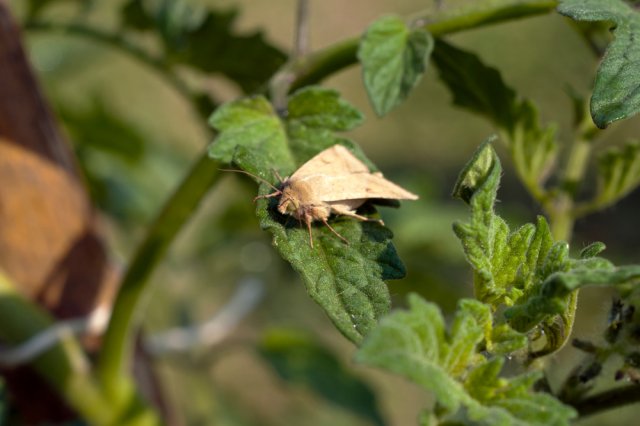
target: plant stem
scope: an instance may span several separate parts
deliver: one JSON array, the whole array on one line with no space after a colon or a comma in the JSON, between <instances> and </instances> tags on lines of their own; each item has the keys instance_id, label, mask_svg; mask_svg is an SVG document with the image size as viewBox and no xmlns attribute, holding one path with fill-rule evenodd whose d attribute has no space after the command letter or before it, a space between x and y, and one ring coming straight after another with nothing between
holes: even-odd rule
<instances>
[{"instance_id":1,"label":"plant stem","mask_svg":"<svg viewBox=\"0 0 640 426\"><path fill-rule=\"evenodd\" d=\"M491 0L480 2L475 2L471 6L452 11L444 11L427 18L424 27L434 36L442 36L466 30L525 17L529 17L548 13L554 10L558 2L549 0ZM290 89L294 90L307 85L314 84L335 73L356 63L359 38L353 38L339 43L304 57L285 66L288 72L293 72L296 77L291 84Z\"/></svg>"},{"instance_id":2,"label":"plant stem","mask_svg":"<svg viewBox=\"0 0 640 426\"><path fill-rule=\"evenodd\" d=\"M587 416L611 409L640 401L640 387L636 384L630 385L602 392L583 399L573 404L573 406L578 412L581 417Z\"/></svg>"},{"instance_id":3,"label":"plant stem","mask_svg":"<svg viewBox=\"0 0 640 426\"><path fill-rule=\"evenodd\" d=\"M91 374L89 367L89 362L76 339L71 334L63 338L55 345L41 354L38 358L33 361L33 366L59 393L79 415L92 424L100 426L112 424L115 414L108 400L104 397L96 380ZM51 326L54 321L48 314L33 303L21 296L7 276L0 272L0 321L3 325L0 336L4 341L15 344L21 343Z\"/></svg>"},{"instance_id":4,"label":"plant stem","mask_svg":"<svg viewBox=\"0 0 640 426\"><path fill-rule=\"evenodd\" d=\"M166 202L162 210L153 223L131 261L123 280L115 301L111 318L104 340L98 363L98 374L108 396L118 402L130 391L123 380L126 376L126 370L133 332L135 328L134 314L139 304L142 295L147 286L151 272L163 257L174 238L196 209L201 200L210 188L217 180L219 173L218 165L205 152L199 158L174 193Z\"/></svg>"},{"instance_id":5,"label":"plant stem","mask_svg":"<svg viewBox=\"0 0 640 426\"><path fill-rule=\"evenodd\" d=\"M298 0L296 19L296 31L294 41L293 58L297 58L307 54L309 47L310 30L309 25L309 0Z\"/></svg>"},{"instance_id":6,"label":"plant stem","mask_svg":"<svg viewBox=\"0 0 640 426\"><path fill-rule=\"evenodd\" d=\"M123 53L155 70L162 79L179 93L186 99L193 103L196 99L196 95L188 86L185 82L178 77L168 64L162 58L151 55L147 50L133 43L128 39L120 34L77 23L59 23L46 21L32 20L24 23L25 30L30 31L38 31L56 33L78 36L103 44L107 45Z\"/></svg>"}]
</instances>

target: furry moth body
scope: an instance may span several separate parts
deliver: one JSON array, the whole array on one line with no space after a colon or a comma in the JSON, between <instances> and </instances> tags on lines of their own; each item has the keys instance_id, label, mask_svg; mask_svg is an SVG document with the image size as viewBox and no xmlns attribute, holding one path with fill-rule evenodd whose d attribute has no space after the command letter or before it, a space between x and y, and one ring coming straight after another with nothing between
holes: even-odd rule
<instances>
[{"instance_id":1,"label":"furry moth body","mask_svg":"<svg viewBox=\"0 0 640 426\"><path fill-rule=\"evenodd\" d=\"M305 224L309 232L310 244L313 248L313 240L311 232L311 224L315 221L321 221L337 236L347 243L349 242L330 226L328 219L331 214L344 215L364 221L372 220L356 213L356 209L370 199L417 200L418 196L385 179L381 173L373 173L347 149L340 145L335 145L324 150L308 161L289 177L283 180L279 189L272 193L258 198L280 197L277 208L280 213L292 216Z\"/></svg>"}]
</instances>

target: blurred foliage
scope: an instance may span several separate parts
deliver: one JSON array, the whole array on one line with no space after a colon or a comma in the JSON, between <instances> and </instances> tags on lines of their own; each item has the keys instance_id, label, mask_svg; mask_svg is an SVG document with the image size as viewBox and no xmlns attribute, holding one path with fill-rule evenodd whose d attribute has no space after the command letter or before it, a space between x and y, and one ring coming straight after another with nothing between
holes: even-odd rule
<instances>
[{"instance_id":1,"label":"blurred foliage","mask_svg":"<svg viewBox=\"0 0 640 426\"><path fill-rule=\"evenodd\" d=\"M93 44L79 46L57 36L30 39L36 62L47 54L57 67L40 70L73 143L94 199L112 223L122 247L134 247L137 235L129 230L145 225L170 191L196 147L205 147L203 122L184 122L184 103L146 83L150 74L129 65ZM421 193L422 201L384 212L385 223L394 230L397 249L407 267L408 279L390 283L391 296L402 305L405 294L413 290L440 305L445 314L454 312L457 299L469 295L471 276L450 225L466 216L464 205L450 203L448 192L479 131L486 132L472 116L445 107L447 95L434 84L433 73L428 72L415 93L380 123L372 120L356 133L381 170ZM288 325L302 322L323 338L338 339L331 325L305 297L300 279L270 253L265 236L258 229L251 201L256 188L248 179L231 177L223 183L227 190L214 193L154 279L159 287L146 322L152 329L192 322L214 310L240 274L259 273L269 284L271 297L246 324L256 332L278 320ZM234 8L202 7L205 2L160 0L132 2L82 2L83 7L95 3L86 20L125 35L156 54L163 64L183 76L201 104L201 113L207 115L216 103L229 97L218 76L247 92L263 89L267 78L284 62L285 55L270 39L289 40L291 4L245 2ZM506 113L523 117L524 134L546 135L535 110L519 93L525 93L541 107L543 119L555 115L552 108L565 109L561 85L570 80L581 94L587 91L582 81L593 77L572 64L588 54L556 18L543 18L518 26L507 25L453 37L449 45L439 44L434 53L436 62L446 54L474 55L470 68L461 70L469 80L501 84L500 96L481 99L514 109ZM172 375L171 388L189 390L179 395L181 414L192 424L338 425L359 424L359 420L337 416L326 406L347 404L328 394L310 359L326 364L343 374L346 368L335 359L347 352L339 346L335 354L308 337L275 356L292 382L301 381L331 402L314 401L299 409L293 403L280 411L280 422L248 416L249 403L241 396L254 392L251 383L239 391L210 373L211 365L198 365L190 373ZM314 42L321 45L363 30L359 20L381 12L417 10L425 5L409 1L403 3L378 1L369 3L365 12L343 2L318 4L316 11L350 17L343 20L324 14L315 25ZM616 219L637 209L637 192L625 205L589 222L580 222L580 240L608 239L607 245L630 256L637 250L637 230L625 226L635 218ZM502 215L531 220L530 200L506 171L500 207ZM397 412L387 406L369 408L372 425L388 418L388 424L404 425L414 421L418 408L412 402L399 400ZM365 93L355 74L347 73L329 81L328 85L341 87L353 103L367 108ZM49 5L56 20L79 2L30 0L33 14L48 20ZM403 386L383 380L374 381L370 388L391 398ZM610 139L625 140L625 134L637 133L636 120L613 128ZM236 348L213 348L214 366L238 355ZM478 58L487 56L511 84L507 86L496 70L496 80ZM115 100L119 90L132 95L146 89L141 102ZM606 24L592 26L594 39L609 41ZM481 104L484 113L500 128L501 112ZM243 366L234 370L238 380L254 371ZM540 160L527 146L522 157L526 161ZM628 181L607 173L620 189ZM553 83L558 96L538 88ZM270 383L262 398L282 385ZM246 30L256 23L268 30ZM443 190L424 196L434 185ZM445 2L442 7L455 7L459 2ZM307 243L307 235L302 231L299 242ZM279 16L270 23L265 17ZM302 367L294 363L300 356Z\"/></svg>"},{"instance_id":2,"label":"blurred foliage","mask_svg":"<svg viewBox=\"0 0 640 426\"><path fill-rule=\"evenodd\" d=\"M7 408L7 393L5 387L4 382L0 377L0 426L4 425L6 424Z\"/></svg>"},{"instance_id":3,"label":"blurred foliage","mask_svg":"<svg viewBox=\"0 0 640 426\"><path fill-rule=\"evenodd\" d=\"M238 14L236 10L226 11L218 11L196 7L187 0L130 0L122 7L122 23L126 29L149 32L155 36L160 36L164 51L164 57L169 64L178 64L192 67L209 74L221 73L236 83L247 93L255 92L271 77L284 62L286 57L280 50L267 43L260 31L249 35L239 35L234 32L233 27Z\"/></svg>"},{"instance_id":4,"label":"blurred foliage","mask_svg":"<svg viewBox=\"0 0 640 426\"><path fill-rule=\"evenodd\" d=\"M318 342L301 332L283 329L273 329L267 331L263 336L259 349L262 356L275 370L280 377L291 385L300 385L307 386L327 401L368 419L375 425L385 425L378 410L373 390L343 366L333 353Z\"/></svg>"}]
</instances>

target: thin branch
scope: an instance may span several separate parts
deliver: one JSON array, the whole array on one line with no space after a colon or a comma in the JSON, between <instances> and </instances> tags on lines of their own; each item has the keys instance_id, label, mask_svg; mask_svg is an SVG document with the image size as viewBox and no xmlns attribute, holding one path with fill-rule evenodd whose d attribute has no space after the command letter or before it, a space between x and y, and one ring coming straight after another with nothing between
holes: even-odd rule
<instances>
[{"instance_id":1,"label":"thin branch","mask_svg":"<svg viewBox=\"0 0 640 426\"><path fill-rule=\"evenodd\" d=\"M591 415L615 408L634 403L640 402L640 385L634 384L602 392L583 399L572 404L574 408L578 411L581 417Z\"/></svg>"},{"instance_id":2,"label":"thin branch","mask_svg":"<svg viewBox=\"0 0 640 426\"><path fill-rule=\"evenodd\" d=\"M106 327L109 317L109 313L107 309L103 307L98 307L87 317L69 319L55 322L50 326L17 345L0 348L0 366L7 367L14 367L30 363L43 354L61 342L75 335L86 334L100 335Z\"/></svg>"},{"instance_id":3,"label":"thin branch","mask_svg":"<svg viewBox=\"0 0 640 426\"><path fill-rule=\"evenodd\" d=\"M309 49L310 30L309 25L309 0L298 0L298 5L296 19L296 29L294 41L293 58L297 58L307 54Z\"/></svg>"},{"instance_id":4,"label":"thin branch","mask_svg":"<svg viewBox=\"0 0 640 426\"><path fill-rule=\"evenodd\" d=\"M233 297L217 312L208 320L203 323L185 327L178 327L149 336L145 341L146 348L152 355L162 355L174 352L184 352L200 347L210 347L220 342L233 332L240 322L244 318L253 310L264 294L264 283L256 278L245 278L238 285Z\"/></svg>"}]
</instances>

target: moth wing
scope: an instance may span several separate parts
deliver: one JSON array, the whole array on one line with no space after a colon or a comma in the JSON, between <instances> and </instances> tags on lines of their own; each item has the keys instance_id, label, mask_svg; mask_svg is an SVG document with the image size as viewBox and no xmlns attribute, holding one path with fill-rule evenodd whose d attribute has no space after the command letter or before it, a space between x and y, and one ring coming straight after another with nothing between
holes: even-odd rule
<instances>
[{"instance_id":1,"label":"moth wing","mask_svg":"<svg viewBox=\"0 0 640 426\"><path fill-rule=\"evenodd\" d=\"M312 175L342 175L354 173L369 173L368 167L351 153L348 149L341 145L335 145L326 149L319 153L304 164L295 172L290 177L291 180L300 179Z\"/></svg>"},{"instance_id":2,"label":"moth wing","mask_svg":"<svg viewBox=\"0 0 640 426\"><path fill-rule=\"evenodd\" d=\"M376 198L381 199L414 200L418 199L418 196L389 181L379 174L367 173L355 173L335 176L327 175L314 175L303 179L313 190L315 198L324 202L332 202L346 200L372 199Z\"/></svg>"}]
</instances>

